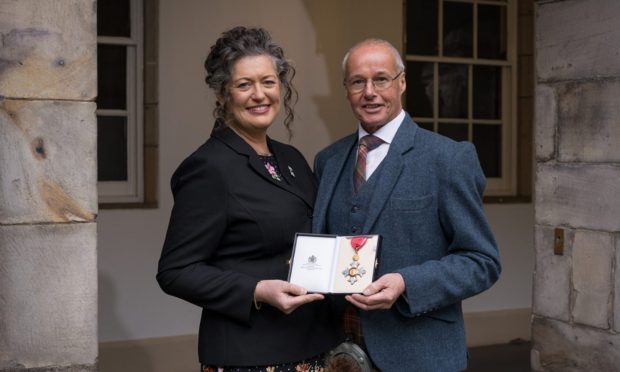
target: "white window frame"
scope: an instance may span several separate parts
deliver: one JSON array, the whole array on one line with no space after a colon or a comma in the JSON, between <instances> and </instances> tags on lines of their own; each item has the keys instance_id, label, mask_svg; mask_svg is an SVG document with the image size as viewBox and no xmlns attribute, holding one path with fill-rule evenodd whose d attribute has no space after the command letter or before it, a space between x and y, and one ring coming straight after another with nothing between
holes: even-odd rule
<instances>
[{"instance_id":1,"label":"white window frame","mask_svg":"<svg viewBox=\"0 0 620 372\"><path fill-rule=\"evenodd\" d=\"M422 123L432 123L434 130L437 131L439 122L446 123L460 123L468 125L468 139L472 140L473 124L496 124L501 123L502 129L502 160L501 165L502 177L487 177L487 185L484 196L517 196L517 115L516 111L518 95L517 88L517 64L518 56L517 33L518 12L516 0L438 0L438 43L439 56L432 56L407 54L405 58L407 62L429 62L434 63L433 106L433 118L414 117L415 121ZM477 56L477 39L478 4L502 6L506 7L506 27L507 37L506 60L496 60L443 56L443 2L459 2L473 4L473 40L474 56ZM468 65L468 119L453 119L439 118L439 109L437 103L439 98L438 63L455 63ZM498 120L474 120L472 116L473 92L472 70L474 65L498 66L502 68L502 82L501 103L502 117Z\"/></svg>"},{"instance_id":2,"label":"white window frame","mask_svg":"<svg viewBox=\"0 0 620 372\"><path fill-rule=\"evenodd\" d=\"M144 89L143 74L143 59L144 51L143 28L143 5L142 0L130 0L130 17L131 37L121 37L97 36L97 44L116 45L124 45L127 50L126 90L127 94L126 110L106 109L96 109L96 116L125 116L127 120L127 173L128 179L124 181L98 181L98 187L99 203L141 203L144 199L144 180L143 135L144 131L143 118Z\"/></svg>"}]
</instances>

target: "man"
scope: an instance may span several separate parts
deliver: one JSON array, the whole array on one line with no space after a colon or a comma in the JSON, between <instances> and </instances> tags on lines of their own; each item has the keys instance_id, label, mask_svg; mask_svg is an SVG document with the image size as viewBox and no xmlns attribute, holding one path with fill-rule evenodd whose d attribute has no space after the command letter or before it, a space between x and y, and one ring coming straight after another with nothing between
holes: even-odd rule
<instances>
[{"instance_id":1,"label":"man","mask_svg":"<svg viewBox=\"0 0 620 372\"><path fill-rule=\"evenodd\" d=\"M461 301L490 287L498 278L501 271L497 246L482 209L482 198L485 182L474 147L471 143L454 141L418 127L402 108L401 97L406 87L404 66L398 51L385 40L371 39L361 42L350 49L343 61L344 83L351 107L360 124L357 132L338 141L320 152L315 159L315 171L320 181L313 225L313 232L346 235L381 234L382 242L375 281L361 293L346 296L354 315L359 312L363 342L375 366L382 371L462 371L468 366ZM373 141L362 140L368 134L374 135Z\"/></svg>"}]
</instances>

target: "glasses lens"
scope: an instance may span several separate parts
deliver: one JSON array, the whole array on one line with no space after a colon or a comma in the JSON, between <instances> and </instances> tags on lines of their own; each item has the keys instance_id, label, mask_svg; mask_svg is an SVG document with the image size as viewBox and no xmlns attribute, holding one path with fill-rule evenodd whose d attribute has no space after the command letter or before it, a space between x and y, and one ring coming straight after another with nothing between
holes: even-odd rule
<instances>
[{"instance_id":1,"label":"glasses lens","mask_svg":"<svg viewBox=\"0 0 620 372\"><path fill-rule=\"evenodd\" d=\"M373 78L373 84L375 88L379 90L384 89L389 87L392 80L389 77L385 76L380 76Z\"/></svg>"},{"instance_id":2,"label":"glasses lens","mask_svg":"<svg viewBox=\"0 0 620 372\"><path fill-rule=\"evenodd\" d=\"M383 90L389 88L394 80L402 73L402 71L393 78L389 76L385 75L380 75L372 78L372 85L375 90ZM354 79L349 81L346 85L349 90L354 93L358 93L362 91L366 88L367 80L359 78L361 79Z\"/></svg>"},{"instance_id":3,"label":"glasses lens","mask_svg":"<svg viewBox=\"0 0 620 372\"><path fill-rule=\"evenodd\" d=\"M356 80L351 81L349 85L349 89L354 92L358 92L363 90L365 88L366 84L366 80L358 79L354 79Z\"/></svg>"}]
</instances>

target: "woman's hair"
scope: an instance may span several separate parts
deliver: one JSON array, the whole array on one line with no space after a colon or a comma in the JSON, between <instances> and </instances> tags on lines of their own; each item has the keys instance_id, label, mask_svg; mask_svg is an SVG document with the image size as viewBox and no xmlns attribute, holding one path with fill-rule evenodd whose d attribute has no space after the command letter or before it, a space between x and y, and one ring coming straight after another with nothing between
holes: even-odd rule
<instances>
[{"instance_id":1,"label":"woman's hair","mask_svg":"<svg viewBox=\"0 0 620 372\"><path fill-rule=\"evenodd\" d=\"M262 28L247 28L239 26L224 32L211 48L204 65L207 73L206 80L207 85L215 92L218 98L213 114L216 119L215 130L226 125L227 104L229 99L227 88L231 78L232 67L242 57L267 55L271 57L275 65L279 80L283 88L284 93L283 97L285 112L284 124L291 138L292 137L290 126L294 118L293 107L298 97L297 92L292 84L292 80L295 75L295 68L285 59L283 49L272 41L270 34Z\"/></svg>"}]
</instances>

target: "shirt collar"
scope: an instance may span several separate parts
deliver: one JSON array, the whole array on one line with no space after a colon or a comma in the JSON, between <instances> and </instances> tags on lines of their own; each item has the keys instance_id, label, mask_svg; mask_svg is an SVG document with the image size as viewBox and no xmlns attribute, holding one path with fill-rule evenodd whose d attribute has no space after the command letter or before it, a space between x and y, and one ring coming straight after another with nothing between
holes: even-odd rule
<instances>
[{"instance_id":1,"label":"shirt collar","mask_svg":"<svg viewBox=\"0 0 620 372\"><path fill-rule=\"evenodd\" d=\"M396 133L404 119L405 115L405 111L401 109L401 112L392 120L377 130L373 135L382 139L385 143L390 144L393 140ZM360 139L369 133L364 130L360 123L358 126L358 139Z\"/></svg>"}]
</instances>

